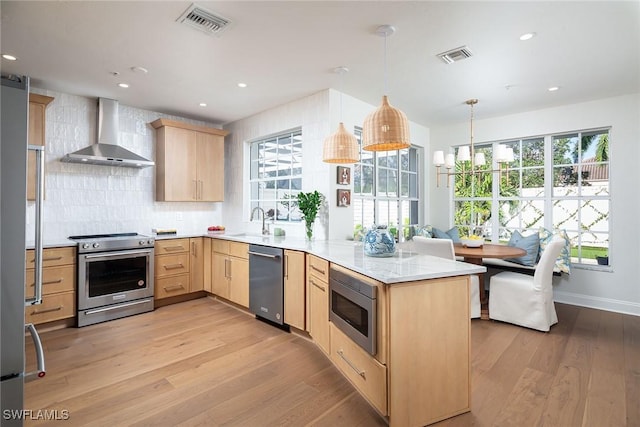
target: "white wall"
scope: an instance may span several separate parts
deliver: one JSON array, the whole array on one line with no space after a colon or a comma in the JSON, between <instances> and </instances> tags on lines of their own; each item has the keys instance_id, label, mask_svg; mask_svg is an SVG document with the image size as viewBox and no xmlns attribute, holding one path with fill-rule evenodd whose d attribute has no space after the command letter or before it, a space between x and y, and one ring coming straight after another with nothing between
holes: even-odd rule
<instances>
[{"instance_id":1,"label":"white wall","mask_svg":"<svg viewBox=\"0 0 640 427\"><path fill-rule=\"evenodd\" d=\"M61 241L71 235L122 232L137 232L150 235L152 228L174 228L184 233L205 232L208 225L221 223L220 203L209 203L155 202L155 168L136 169L115 167L65 163L58 161L65 154L86 147L95 141L97 98L88 98L32 88L32 92L55 97L46 110L46 160L44 218L44 243ZM149 123L161 117L214 127L220 127L213 124L185 119L130 107L119 104L119 144L148 159L155 160L155 131ZM34 203L29 201L27 212L27 241L33 240L34 225Z\"/></svg>"},{"instance_id":2,"label":"white wall","mask_svg":"<svg viewBox=\"0 0 640 427\"><path fill-rule=\"evenodd\" d=\"M322 211L320 220L316 220L315 233L317 239L345 239L353 235L353 208L336 207L336 189L353 189L353 166L351 166L352 178L350 186L337 185L336 181L337 165L322 162L322 148L324 139L335 132L341 119L340 112L340 93L331 88L224 126L231 134L226 138L225 151L225 202L223 208L223 214L227 228L260 232L260 221L248 222L250 213L248 179L249 173L248 168L249 160L248 145L250 141L291 129L301 127L303 139L303 172L302 185L305 192L317 190L326 197L326 208ZM342 119L347 130L352 132L355 125L361 126L365 117L377 107L366 103L347 95L342 96ZM428 128L410 122L411 142L423 147L428 145ZM303 236L304 224L276 223L291 236Z\"/></svg>"},{"instance_id":3,"label":"white wall","mask_svg":"<svg viewBox=\"0 0 640 427\"><path fill-rule=\"evenodd\" d=\"M638 142L640 135L640 94L629 95L501 117L483 119L480 111L476 110L478 119L474 120L474 139L477 143L611 126L610 139L610 186L612 199L610 209L610 249L611 271L601 271L573 268L571 275L555 279L554 293L556 301L640 315L640 251L637 246L640 241L640 228L638 218L640 211L640 150ZM433 167L430 166L429 179L430 204L429 208L431 224L450 225L451 211L451 193L445 188L436 188ZM429 154L438 149L448 150L450 146L458 145L469 139L468 121L457 125L433 128L431 136L433 143Z\"/></svg>"}]
</instances>

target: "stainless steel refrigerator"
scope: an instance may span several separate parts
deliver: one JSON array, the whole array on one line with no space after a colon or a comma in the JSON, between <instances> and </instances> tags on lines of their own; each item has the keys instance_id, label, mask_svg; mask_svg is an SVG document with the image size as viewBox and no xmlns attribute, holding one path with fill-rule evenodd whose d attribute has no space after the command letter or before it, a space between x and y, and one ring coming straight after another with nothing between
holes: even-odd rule
<instances>
[{"instance_id":1,"label":"stainless steel refrigerator","mask_svg":"<svg viewBox=\"0 0 640 427\"><path fill-rule=\"evenodd\" d=\"M22 76L2 76L0 114L1 112L0 167L0 259L1 266L0 311L1 322L0 327L0 399L1 403L0 424L4 426L21 426L28 411L24 411L24 383L26 379L44 376L44 357L40 340L33 325L25 325L25 305L41 304L42 290L42 245L43 153L42 147L28 146L29 78ZM26 201L28 149L35 151L36 155L35 263L36 289L35 297L25 300ZM37 371L25 373L25 331L29 332L34 342L38 363Z\"/></svg>"}]
</instances>

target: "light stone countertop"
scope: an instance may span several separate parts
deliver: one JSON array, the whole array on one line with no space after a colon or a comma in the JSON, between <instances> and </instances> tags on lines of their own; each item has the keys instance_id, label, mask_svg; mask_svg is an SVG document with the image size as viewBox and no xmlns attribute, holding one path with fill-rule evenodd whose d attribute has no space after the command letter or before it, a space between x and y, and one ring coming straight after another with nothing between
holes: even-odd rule
<instances>
[{"instance_id":1,"label":"light stone countertop","mask_svg":"<svg viewBox=\"0 0 640 427\"><path fill-rule=\"evenodd\" d=\"M209 237L247 243L302 251L315 255L353 271L357 272L386 284L398 283L463 275L476 274L486 272L486 268L482 266L420 254L410 249L399 248L393 257L370 257L363 254L362 244L351 241L316 241L308 242L301 238L266 236L227 232L223 234L205 234Z\"/></svg>"},{"instance_id":2,"label":"light stone countertop","mask_svg":"<svg viewBox=\"0 0 640 427\"><path fill-rule=\"evenodd\" d=\"M187 233L172 235L152 236L157 240L197 237L205 237L222 239L245 243L302 251L315 255L346 268L387 284L482 273L486 272L486 268L482 266L420 254L405 246L398 249L393 257L385 257L381 258L365 256L361 243L344 240L327 241L323 240L308 242L304 238L271 235L267 236L228 231L223 234L201 233ZM58 241L44 241L44 248L76 246L77 242L67 239L62 239ZM33 249L35 243L27 241L27 249Z\"/></svg>"}]
</instances>

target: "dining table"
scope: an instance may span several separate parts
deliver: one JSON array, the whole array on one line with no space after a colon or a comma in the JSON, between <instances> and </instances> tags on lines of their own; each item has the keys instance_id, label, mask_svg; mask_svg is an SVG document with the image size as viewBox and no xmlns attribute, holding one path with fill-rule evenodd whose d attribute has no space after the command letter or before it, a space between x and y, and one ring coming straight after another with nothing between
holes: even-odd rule
<instances>
[{"instance_id":1,"label":"dining table","mask_svg":"<svg viewBox=\"0 0 640 427\"><path fill-rule=\"evenodd\" d=\"M524 249L503 244L498 244L484 243L478 247L471 247L458 243L454 243L454 252L456 256L463 257L463 261L471 264L482 265L484 258L491 258L504 259L515 258L523 256L527 253ZM489 320L488 297L485 291L484 280L484 275L482 272L479 276L479 293L481 301L481 319L485 320Z\"/></svg>"}]
</instances>

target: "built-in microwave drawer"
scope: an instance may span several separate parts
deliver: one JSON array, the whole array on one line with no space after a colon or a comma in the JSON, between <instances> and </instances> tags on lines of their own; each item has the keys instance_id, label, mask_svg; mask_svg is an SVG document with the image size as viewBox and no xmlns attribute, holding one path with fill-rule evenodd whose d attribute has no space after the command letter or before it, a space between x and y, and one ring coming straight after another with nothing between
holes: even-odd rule
<instances>
[{"instance_id":1,"label":"built-in microwave drawer","mask_svg":"<svg viewBox=\"0 0 640 427\"><path fill-rule=\"evenodd\" d=\"M330 328L331 335L330 339L331 345L331 358L333 362L359 391L365 396L370 403L376 407L381 414L387 415L387 370L386 366L381 364L373 357L343 334L332 322Z\"/></svg>"},{"instance_id":2,"label":"built-in microwave drawer","mask_svg":"<svg viewBox=\"0 0 640 427\"><path fill-rule=\"evenodd\" d=\"M157 256L155 258L155 277L163 277L180 274L187 273L189 272L189 253L182 254Z\"/></svg>"}]
</instances>

